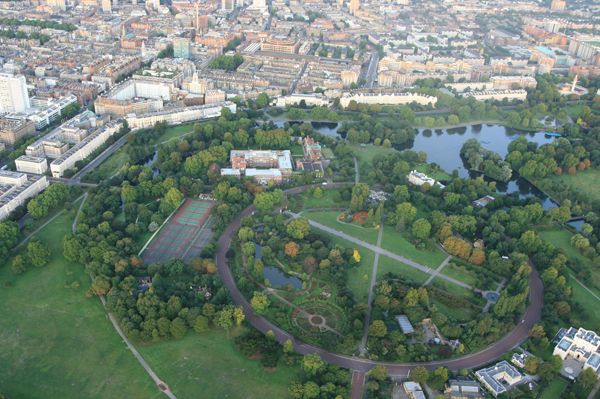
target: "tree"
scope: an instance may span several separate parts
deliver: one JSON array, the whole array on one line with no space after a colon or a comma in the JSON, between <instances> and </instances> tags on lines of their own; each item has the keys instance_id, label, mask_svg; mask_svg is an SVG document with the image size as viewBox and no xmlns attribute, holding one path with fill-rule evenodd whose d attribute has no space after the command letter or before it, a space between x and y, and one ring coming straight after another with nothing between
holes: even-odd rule
<instances>
[{"instance_id":1,"label":"tree","mask_svg":"<svg viewBox=\"0 0 600 399\"><path fill-rule=\"evenodd\" d=\"M301 366L304 372L308 374L313 376L317 374L325 367L325 363L318 354L308 354L303 357Z\"/></svg>"},{"instance_id":2,"label":"tree","mask_svg":"<svg viewBox=\"0 0 600 399\"><path fill-rule=\"evenodd\" d=\"M388 374L387 371L386 367L382 365L376 365L370 370L369 375L373 378L378 381L382 381L386 379Z\"/></svg>"},{"instance_id":3,"label":"tree","mask_svg":"<svg viewBox=\"0 0 600 399\"><path fill-rule=\"evenodd\" d=\"M284 353L289 353L287 354L293 353L294 349L293 342L289 339L287 339L283 344L283 349Z\"/></svg>"},{"instance_id":4,"label":"tree","mask_svg":"<svg viewBox=\"0 0 600 399\"><path fill-rule=\"evenodd\" d=\"M429 372L422 366L418 366L411 370L409 374L409 378L413 381L417 382L421 384L426 384L428 379L429 379Z\"/></svg>"},{"instance_id":5,"label":"tree","mask_svg":"<svg viewBox=\"0 0 600 399\"><path fill-rule=\"evenodd\" d=\"M312 381L309 381L304 384L303 391L303 399L311 399L318 398L320 393L320 389L319 385Z\"/></svg>"},{"instance_id":6,"label":"tree","mask_svg":"<svg viewBox=\"0 0 600 399\"><path fill-rule=\"evenodd\" d=\"M215 319L215 323L220 327L228 331L233 325L233 307L227 306L217 313Z\"/></svg>"},{"instance_id":7,"label":"tree","mask_svg":"<svg viewBox=\"0 0 600 399\"><path fill-rule=\"evenodd\" d=\"M197 333L201 333L205 332L209 330L209 321L207 317L202 315L200 315L196 317L193 328Z\"/></svg>"},{"instance_id":8,"label":"tree","mask_svg":"<svg viewBox=\"0 0 600 399\"><path fill-rule=\"evenodd\" d=\"M171 187L167 192L163 198L160 205L160 210L163 215L167 215L177 209L183 200L184 196L176 187Z\"/></svg>"},{"instance_id":9,"label":"tree","mask_svg":"<svg viewBox=\"0 0 600 399\"><path fill-rule=\"evenodd\" d=\"M94 278L92 282L91 291L95 294L99 296L106 295L109 291L111 287L111 285L110 280L106 277L102 275L101 275L94 277Z\"/></svg>"},{"instance_id":10,"label":"tree","mask_svg":"<svg viewBox=\"0 0 600 399\"><path fill-rule=\"evenodd\" d=\"M534 356L528 356L525 361L524 368L527 373L533 375L537 374L539 366L540 366L540 359Z\"/></svg>"},{"instance_id":11,"label":"tree","mask_svg":"<svg viewBox=\"0 0 600 399\"><path fill-rule=\"evenodd\" d=\"M11 248L17 243L17 238L19 233L19 229L17 224L13 222L2 222L0 225L0 259L5 257L8 253Z\"/></svg>"},{"instance_id":12,"label":"tree","mask_svg":"<svg viewBox=\"0 0 600 399\"><path fill-rule=\"evenodd\" d=\"M233 317L235 321L236 326L240 326L245 319L245 315L241 306L237 306L234 310L233 315Z\"/></svg>"},{"instance_id":13,"label":"tree","mask_svg":"<svg viewBox=\"0 0 600 399\"><path fill-rule=\"evenodd\" d=\"M350 210L353 212L361 211L365 208L367 199L369 195L369 186L364 183L360 183L353 186L350 206Z\"/></svg>"},{"instance_id":14,"label":"tree","mask_svg":"<svg viewBox=\"0 0 600 399\"><path fill-rule=\"evenodd\" d=\"M48 247L40 242L41 241L33 240L28 243L27 248L27 256L29 261L33 266L38 267L44 266L48 263L50 256L50 251Z\"/></svg>"},{"instance_id":15,"label":"tree","mask_svg":"<svg viewBox=\"0 0 600 399\"><path fill-rule=\"evenodd\" d=\"M13 258L13 259L11 263L11 271L15 274L21 274L26 271L26 266L22 256L18 255Z\"/></svg>"},{"instance_id":16,"label":"tree","mask_svg":"<svg viewBox=\"0 0 600 399\"><path fill-rule=\"evenodd\" d=\"M251 305L255 312L259 314L263 314L266 310L270 304L270 301L268 297L265 293L256 291L256 293L255 291L251 300Z\"/></svg>"},{"instance_id":17,"label":"tree","mask_svg":"<svg viewBox=\"0 0 600 399\"><path fill-rule=\"evenodd\" d=\"M170 327L170 332L173 337L177 339L179 339L183 338L187 334L187 330L188 328L185 322L182 318L178 317L177 317L171 322Z\"/></svg>"},{"instance_id":18,"label":"tree","mask_svg":"<svg viewBox=\"0 0 600 399\"><path fill-rule=\"evenodd\" d=\"M384 337L387 333L387 328L385 324L382 320L374 320L369 327L369 334L380 338Z\"/></svg>"},{"instance_id":19,"label":"tree","mask_svg":"<svg viewBox=\"0 0 600 399\"><path fill-rule=\"evenodd\" d=\"M310 232L310 225L308 219L304 218L299 218L291 221L287 224L286 231L291 237L296 239L301 240Z\"/></svg>"},{"instance_id":20,"label":"tree","mask_svg":"<svg viewBox=\"0 0 600 399\"><path fill-rule=\"evenodd\" d=\"M420 240L425 240L429 238L431 231L431 224L425 219L422 218L415 221L412 226L412 233L414 237Z\"/></svg>"},{"instance_id":21,"label":"tree","mask_svg":"<svg viewBox=\"0 0 600 399\"><path fill-rule=\"evenodd\" d=\"M402 228L408 223L411 223L414 219L416 215L417 210L412 204L408 202L403 202L405 203L398 204L396 208L396 219L399 227Z\"/></svg>"},{"instance_id":22,"label":"tree","mask_svg":"<svg viewBox=\"0 0 600 399\"><path fill-rule=\"evenodd\" d=\"M265 107L269 104L269 97L266 93L262 92L257 97L255 101L256 107L259 109L261 109Z\"/></svg>"},{"instance_id":23,"label":"tree","mask_svg":"<svg viewBox=\"0 0 600 399\"><path fill-rule=\"evenodd\" d=\"M296 257L298 254L299 250L299 246L295 242L291 241L284 245L284 253L288 256L292 258Z\"/></svg>"}]
</instances>

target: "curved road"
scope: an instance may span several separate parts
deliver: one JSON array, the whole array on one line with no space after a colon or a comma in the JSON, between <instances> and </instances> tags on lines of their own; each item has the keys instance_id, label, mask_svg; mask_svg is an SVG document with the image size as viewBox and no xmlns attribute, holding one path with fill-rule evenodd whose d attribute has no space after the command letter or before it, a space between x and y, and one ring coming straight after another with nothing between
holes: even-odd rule
<instances>
[{"instance_id":1,"label":"curved road","mask_svg":"<svg viewBox=\"0 0 600 399\"><path fill-rule=\"evenodd\" d=\"M219 275L231 294L235 304L243 307L246 319L249 323L263 333L272 330L279 342L292 341L297 352L301 354L318 354L328 363L364 373L377 364L385 365L390 376L407 376L411 369L417 366L423 366L429 369L434 369L441 366L447 367L451 370L459 370L465 368L475 368L486 364L498 358L503 354L519 345L527 339L529 331L534 324L540 320L543 303L543 286L536 269L532 270L529 283L530 290L529 299L529 305L522 319L515 328L501 339L490 346L478 352L466 355L462 357L424 363L390 363L333 353L312 345L300 341L265 318L255 313L246 299L237 287L226 255L233 238L240 226L242 218L249 216L256 210L253 205L242 211L224 230L218 241L218 251L216 257ZM292 195L301 193L318 185L308 185L285 190L286 195ZM352 183L332 183L327 188L344 187Z\"/></svg>"}]
</instances>

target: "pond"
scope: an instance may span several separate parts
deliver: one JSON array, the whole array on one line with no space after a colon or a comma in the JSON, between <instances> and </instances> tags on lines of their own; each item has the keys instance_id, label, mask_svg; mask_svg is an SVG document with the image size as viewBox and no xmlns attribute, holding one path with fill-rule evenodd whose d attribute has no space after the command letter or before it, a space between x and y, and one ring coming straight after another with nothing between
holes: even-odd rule
<instances>
[{"instance_id":1,"label":"pond","mask_svg":"<svg viewBox=\"0 0 600 399\"><path fill-rule=\"evenodd\" d=\"M567 224L568 225L575 229L577 231L581 231L583 224L585 224L586 223L584 218L576 218L568 221Z\"/></svg>"},{"instance_id":2,"label":"pond","mask_svg":"<svg viewBox=\"0 0 600 399\"><path fill-rule=\"evenodd\" d=\"M265 279L269 281L271 287L276 288L283 288L287 286L292 286L295 290L302 288L302 282L298 277L288 275L278 268L273 266L264 266L263 272Z\"/></svg>"},{"instance_id":3,"label":"pond","mask_svg":"<svg viewBox=\"0 0 600 399\"><path fill-rule=\"evenodd\" d=\"M157 177L160 173L159 169L154 167L154 163L157 161L158 157L158 149L155 147L153 154L149 157L147 159L144 163L143 166L151 168L152 170L153 177Z\"/></svg>"},{"instance_id":4,"label":"pond","mask_svg":"<svg viewBox=\"0 0 600 399\"><path fill-rule=\"evenodd\" d=\"M450 173L455 170L461 178L472 177L478 175L469 170L460 156L460 151L464 143L471 138L477 139L483 147L497 153L504 158L508 152L508 145L514 140L522 136L540 145L552 142L553 138L540 133L527 133L499 125L487 124L479 124L459 128L443 129L419 129L413 143L405 148L418 152L422 151L426 153L428 162L437 164L444 170ZM508 183L497 182L497 192L503 194L518 193L519 198L523 199L533 197L539 197L545 210L558 206L555 202L527 181L515 175Z\"/></svg>"}]
</instances>

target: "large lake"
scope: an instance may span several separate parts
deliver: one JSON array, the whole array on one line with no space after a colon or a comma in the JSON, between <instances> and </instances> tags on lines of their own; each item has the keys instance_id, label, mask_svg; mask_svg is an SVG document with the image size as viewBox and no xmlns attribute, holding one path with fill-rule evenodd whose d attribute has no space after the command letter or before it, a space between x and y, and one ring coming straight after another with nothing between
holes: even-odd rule
<instances>
[{"instance_id":1,"label":"large lake","mask_svg":"<svg viewBox=\"0 0 600 399\"><path fill-rule=\"evenodd\" d=\"M459 176L465 178L474 175L466 166L460 156L460 151L464 142L472 138L477 139L484 147L497 153L504 158L508 151L508 145L514 140L522 136L539 145L552 142L553 138L546 136L542 133L527 133L500 125L490 124L477 124L458 128L438 129L419 129L413 142L406 145L402 149L411 149L417 152L424 151L427 155L427 161L436 164L449 173L457 170ZM514 176L512 180L507 183L497 182L497 193L507 194L518 193L520 198L538 197L546 210L558 205L524 179ZM341 137L337 132L340 124L334 122L327 123L319 122L311 122L313 129L326 136L333 137ZM302 121L295 121L273 120L278 127L283 127L286 121L291 125L302 123Z\"/></svg>"}]
</instances>

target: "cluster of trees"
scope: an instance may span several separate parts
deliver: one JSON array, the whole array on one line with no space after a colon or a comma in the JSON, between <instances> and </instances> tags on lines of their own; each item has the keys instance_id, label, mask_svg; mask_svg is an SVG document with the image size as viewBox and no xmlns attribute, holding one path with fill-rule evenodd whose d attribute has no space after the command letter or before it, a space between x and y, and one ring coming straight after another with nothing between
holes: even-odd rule
<instances>
[{"instance_id":1,"label":"cluster of trees","mask_svg":"<svg viewBox=\"0 0 600 399\"><path fill-rule=\"evenodd\" d=\"M25 255L16 255L12 260L10 265L12 273L19 274L25 273L29 264L35 267L41 267L45 265L49 262L51 255L50 248L38 240L33 240L28 243Z\"/></svg>"},{"instance_id":2,"label":"cluster of trees","mask_svg":"<svg viewBox=\"0 0 600 399\"><path fill-rule=\"evenodd\" d=\"M509 181L512 176L512 170L510 164L502 159L498 154L492 151L484 149L477 139L468 139L463 145L460 152L461 157L465 160L470 169L482 172L493 179L505 182Z\"/></svg>"},{"instance_id":3,"label":"cluster of trees","mask_svg":"<svg viewBox=\"0 0 600 399\"><path fill-rule=\"evenodd\" d=\"M571 174L584 170L590 167L591 163L589 151L582 145L578 143L574 144L567 138L558 138L553 143L543 145L538 147L536 143L528 142L524 137L520 137L509 144L509 152L506 157L506 161L510 164L513 170L518 170L520 175L528 179L538 180L546 177L553 173L559 175L565 172Z\"/></svg>"},{"instance_id":4,"label":"cluster of trees","mask_svg":"<svg viewBox=\"0 0 600 399\"><path fill-rule=\"evenodd\" d=\"M10 18L0 18L0 25L15 26L31 26L38 27L44 29L48 29L61 30L71 32L77 29L77 26L70 23L62 23L57 21L45 20L22 19Z\"/></svg>"},{"instance_id":5,"label":"cluster of trees","mask_svg":"<svg viewBox=\"0 0 600 399\"><path fill-rule=\"evenodd\" d=\"M226 55L221 55L214 58L208 66L212 69L219 69L227 71L235 71L244 61L243 57L239 54L236 54L232 56Z\"/></svg>"},{"instance_id":6,"label":"cluster of trees","mask_svg":"<svg viewBox=\"0 0 600 399\"><path fill-rule=\"evenodd\" d=\"M27 210L31 216L36 219L40 219L47 216L50 211L64 204L70 195L69 187L61 183L55 183L50 186L40 194L27 203Z\"/></svg>"},{"instance_id":7,"label":"cluster of trees","mask_svg":"<svg viewBox=\"0 0 600 399\"><path fill-rule=\"evenodd\" d=\"M339 120L339 115L335 111L331 110L327 107L317 106L311 108L309 112L305 110L309 107L304 100L301 100L298 108L294 107L290 107L287 111L287 117L293 120L305 120L309 119L316 120L320 120L335 121Z\"/></svg>"},{"instance_id":8,"label":"cluster of trees","mask_svg":"<svg viewBox=\"0 0 600 399\"><path fill-rule=\"evenodd\" d=\"M315 399L319 398L326 399L348 398L349 392L350 375L348 371L337 366L329 365L322 360L318 354L313 355L305 355L301 361L302 374L299 380L292 383L289 389L290 395L293 399Z\"/></svg>"},{"instance_id":9,"label":"cluster of trees","mask_svg":"<svg viewBox=\"0 0 600 399\"><path fill-rule=\"evenodd\" d=\"M11 249L17 244L19 236L19 227L15 222L9 221L0 222L0 260L6 257Z\"/></svg>"},{"instance_id":10,"label":"cluster of trees","mask_svg":"<svg viewBox=\"0 0 600 399\"><path fill-rule=\"evenodd\" d=\"M3 37L13 39L39 40L41 46L50 40L50 36L36 32L32 32L28 34L22 31L6 30L0 29L0 37Z\"/></svg>"},{"instance_id":11,"label":"cluster of trees","mask_svg":"<svg viewBox=\"0 0 600 399\"><path fill-rule=\"evenodd\" d=\"M337 131L345 136L348 141L353 144L358 144L374 142L377 138L380 143L387 145L399 146L408 143L414 139L416 131L411 126L411 119L414 118L414 113L408 107L399 109L399 114L392 118L379 118L365 113L361 113L357 121L348 122L344 122Z\"/></svg>"}]
</instances>

